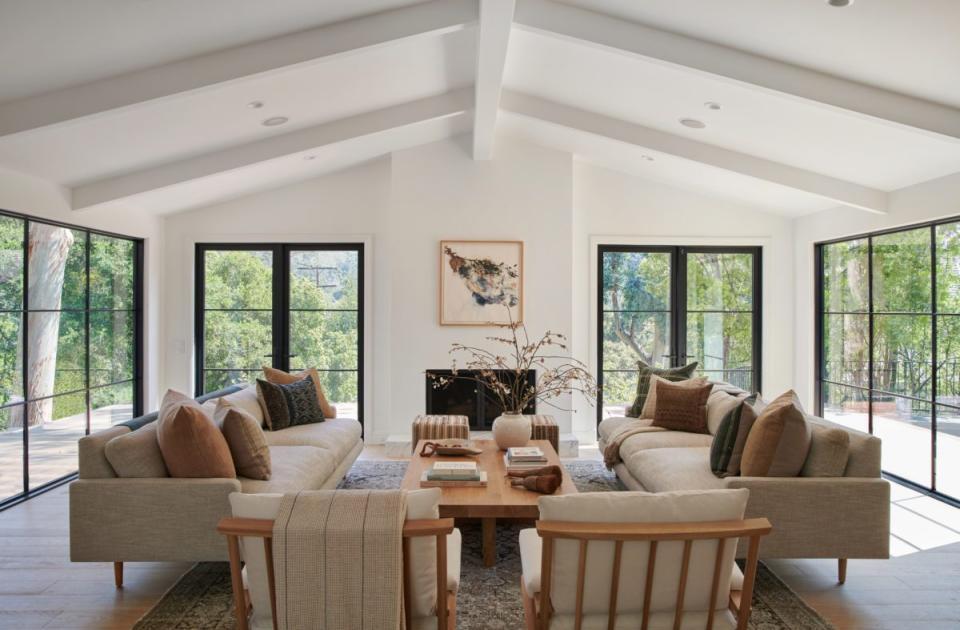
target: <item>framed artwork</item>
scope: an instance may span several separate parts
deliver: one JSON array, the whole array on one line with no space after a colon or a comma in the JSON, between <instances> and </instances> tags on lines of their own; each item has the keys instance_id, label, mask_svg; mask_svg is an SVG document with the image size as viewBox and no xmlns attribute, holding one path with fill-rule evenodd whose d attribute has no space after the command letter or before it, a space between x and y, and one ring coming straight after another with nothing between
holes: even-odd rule
<instances>
[{"instance_id":1,"label":"framed artwork","mask_svg":"<svg viewBox=\"0 0 960 630\"><path fill-rule=\"evenodd\" d=\"M458 326L486 326L507 324L512 320L521 323L523 316L523 241L440 241L440 324Z\"/></svg>"}]
</instances>

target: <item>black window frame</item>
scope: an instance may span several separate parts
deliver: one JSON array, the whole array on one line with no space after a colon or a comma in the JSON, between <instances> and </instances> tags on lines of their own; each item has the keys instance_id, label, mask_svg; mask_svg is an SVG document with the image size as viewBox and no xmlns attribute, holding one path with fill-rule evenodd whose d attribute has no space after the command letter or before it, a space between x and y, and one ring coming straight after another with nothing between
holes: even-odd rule
<instances>
[{"instance_id":1,"label":"black window frame","mask_svg":"<svg viewBox=\"0 0 960 630\"><path fill-rule=\"evenodd\" d=\"M289 295L290 253L297 251L355 251L358 257L357 304L357 369L325 370L320 371L357 371L357 419L364 427L365 369L364 357L365 303L365 246L364 242L302 243L258 243L248 242L236 243L226 242L221 243L197 243L195 247L194 272L195 295L194 308L194 341L195 357L194 394L199 395L204 392L204 321L205 303L205 253L209 251L271 251L273 257L271 311L273 315L271 324L272 344L271 354L263 358L270 358L273 367L290 372L290 346L289 342L290 306ZM343 313L344 309L321 309Z\"/></svg>"},{"instance_id":2,"label":"black window frame","mask_svg":"<svg viewBox=\"0 0 960 630\"><path fill-rule=\"evenodd\" d=\"M944 494L937 489L937 439L938 435L937 406L956 408L955 405L937 402L938 372L938 321L944 314L939 313L937 286L937 227L960 222L960 215L946 218L867 232L814 242L814 402L816 415L823 417L824 391L825 384L862 391L866 396L868 431L872 436L874 429L873 397L875 393L910 399L930 404L930 430L931 436L930 487L882 469L883 476L916 491L960 508L960 497ZM903 313L910 316L931 317L931 355L930 400L916 398L912 396L874 389L874 358L875 316L897 314L882 311L874 312L873 238L922 229L930 231L930 261L931 307L928 313ZM868 310L857 314L868 316L868 388L825 379L824 348L825 286L823 250L826 246L864 239L867 243Z\"/></svg>"},{"instance_id":3,"label":"black window frame","mask_svg":"<svg viewBox=\"0 0 960 630\"><path fill-rule=\"evenodd\" d=\"M143 300L144 278L144 239L44 218L0 208L0 216L7 217L23 221L23 278L22 301L19 311L11 309L5 312L20 312L20 334L22 339L28 339L29 313L44 311L30 308L29 283L29 259L27 252L30 224L44 224L83 233L84 240L85 303L83 309L61 309L61 312L84 312L85 357L84 361L85 387L77 390L57 393L51 397L81 394L85 396L86 416L84 435L90 435L93 410L91 392L101 389L129 383L132 385L132 419L144 414L144 371L143 367L144 349L144 323ZM90 375L90 316L92 312L102 312L115 310L132 311L134 317L133 378L92 386ZM133 243L133 309L93 309L90 305L90 251L92 235L125 240ZM8 508L76 479L79 472L74 471L35 487L30 488L30 473L29 422L25 419L23 426L22 474L23 492L0 499L0 511ZM21 349L23 401L2 406L8 409L22 404L26 415L30 403L40 399L28 400L29 366L27 343L23 343Z\"/></svg>"},{"instance_id":4,"label":"black window frame","mask_svg":"<svg viewBox=\"0 0 960 630\"><path fill-rule=\"evenodd\" d=\"M597 300L596 323L597 381L600 387L597 403L597 424L603 420L603 317L605 312L603 288L604 284L603 258L606 253L669 253L671 258L670 301L669 319L670 323L670 343L669 366L674 367L685 365L688 357L687 340L687 254L710 253L749 254L753 256L752 293L752 311L722 311L727 312L752 312L752 379L753 391L760 391L762 384L762 337L763 315L763 247L740 245L697 245L693 246L675 245L629 245L605 243L597 245Z\"/></svg>"}]
</instances>

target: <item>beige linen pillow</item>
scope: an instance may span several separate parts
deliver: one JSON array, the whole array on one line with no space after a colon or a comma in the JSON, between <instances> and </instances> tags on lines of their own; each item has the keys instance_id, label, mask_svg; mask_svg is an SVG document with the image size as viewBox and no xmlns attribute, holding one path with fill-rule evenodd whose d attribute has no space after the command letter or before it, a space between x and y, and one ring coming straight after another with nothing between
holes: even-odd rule
<instances>
[{"instance_id":1,"label":"beige linen pillow","mask_svg":"<svg viewBox=\"0 0 960 630\"><path fill-rule=\"evenodd\" d=\"M706 404L707 420L708 430L711 435L716 435L717 431L725 416L739 404L748 394L736 396L722 390L714 389L711 393Z\"/></svg>"},{"instance_id":2,"label":"beige linen pillow","mask_svg":"<svg viewBox=\"0 0 960 630\"><path fill-rule=\"evenodd\" d=\"M271 458L269 448L259 421L247 411L222 398L217 403L214 419L220 427L227 442L237 473L250 479L269 480L271 476Z\"/></svg>"},{"instance_id":3,"label":"beige linen pillow","mask_svg":"<svg viewBox=\"0 0 960 630\"><path fill-rule=\"evenodd\" d=\"M119 436L106 443L105 450L105 456L119 478L157 478L169 476L158 441L157 432L157 422L154 421L134 431Z\"/></svg>"},{"instance_id":4,"label":"beige linen pillow","mask_svg":"<svg viewBox=\"0 0 960 630\"><path fill-rule=\"evenodd\" d=\"M684 387L701 387L709 381L704 377L698 377L680 381L671 381L654 374L650 374L650 387L642 410L639 418L644 419L654 419L657 402L657 383L669 383L672 385Z\"/></svg>"},{"instance_id":5,"label":"beige linen pillow","mask_svg":"<svg viewBox=\"0 0 960 630\"><path fill-rule=\"evenodd\" d=\"M316 368L309 368L297 373L288 373L278 369L266 366L263 366L264 377L267 382L279 385L287 385L311 376L316 387L317 395L321 411L325 419L331 419L336 417L336 408L328 402L324 392L318 372ZM264 416L268 415L264 409Z\"/></svg>"},{"instance_id":6,"label":"beige linen pillow","mask_svg":"<svg viewBox=\"0 0 960 630\"><path fill-rule=\"evenodd\" d=\"M794 477L800 474L808 455L811 439L811 429L805 418L798 398L794 390L789 390L771 402L757 419L747 438L741 463L741 475L746 476L773 477Z\"/></svg>"},{"instance_id":7,"label":"beige linen pillow","mask_svg":"<svg viewBox=\"0 0 960 630\"><path fill-rule=\"evenodd\" d=\"M654 385L658 400L652 426L673 430L695 433L708 433L706 417L706 402L714 385L709 383L696 387L686 387L681 384L661 381Z\"/></svg>"},{"instance_id":8,"label":"beige linen pillow","mask_svg":"<svg viewBox=\"0 0 960 630\"><path fill-rule=\"evenodd\" d=\"M228 444L214 421L196 401L179 392L168 390L162 401L157 422L157 438L164 462L171 477L186 478L236 478L236 472Z\"/></svg>"},{"instance_id":9,"label":"beige linen pillow","mask_svg":"<svg viewBox=\"0 0 960 630\"><path fill-rule=\"evenodd\" d=\"M843 477L849 457L850 435L844 429L813 427L809 452L801 472L802 477Z\"/></svg>"}]
</instances>

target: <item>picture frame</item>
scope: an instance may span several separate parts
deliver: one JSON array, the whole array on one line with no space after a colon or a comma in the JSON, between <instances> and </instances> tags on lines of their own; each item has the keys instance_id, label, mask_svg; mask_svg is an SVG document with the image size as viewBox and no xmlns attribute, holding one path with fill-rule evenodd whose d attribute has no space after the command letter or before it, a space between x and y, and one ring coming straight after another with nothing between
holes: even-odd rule
<instances>
[{"instance_id":1,"label":"picture frame","mask_svg":"<svg viewBox=\"0 0 960 630\"><path fill-rule=\"evenodd\" d=\"M523 321L524 285L524 242L515 240L441 240L439 249L440 265L439 292L439 323L443 326L502 326Z\"/></svg>"}]
</instances>

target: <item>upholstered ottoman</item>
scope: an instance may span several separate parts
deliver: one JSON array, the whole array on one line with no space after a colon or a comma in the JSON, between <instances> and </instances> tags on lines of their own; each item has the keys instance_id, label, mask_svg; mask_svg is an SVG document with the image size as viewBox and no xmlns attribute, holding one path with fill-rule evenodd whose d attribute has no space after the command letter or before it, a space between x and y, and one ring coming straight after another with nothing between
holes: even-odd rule
<instances>
[{"instance_id":1,"label":"upholstered ottoman","mask_svg":"<svg viewBox=\"0 0 960 630\"><path fill-rule=\"evenodd\" d=\"M433 440L453 438L465 440L469 439L469 418L464 415L419 415L413 420L411 450L415 449L417 444L421 440Z\"/></svg>"},{"instance_id":2,"label":"upholstered ottoman","mask_svg":"<svg viewBox=\"0 0 960 630\"><path fill-rule=\"evenodd\" d=\"M548 440L559 455L559 427L552 415L531 415L532 431L531 440Z\"/></svg>"}]
</instances>

